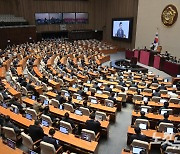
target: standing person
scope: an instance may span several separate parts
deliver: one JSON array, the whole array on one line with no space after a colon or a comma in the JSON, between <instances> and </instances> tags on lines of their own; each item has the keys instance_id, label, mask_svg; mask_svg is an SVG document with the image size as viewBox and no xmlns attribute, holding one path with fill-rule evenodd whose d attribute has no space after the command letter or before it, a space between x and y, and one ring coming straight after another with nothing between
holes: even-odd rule
<instances>
[{"instance_id":1,"label":"standing person","mask_svg":"<svg viewBox=\"0 0 180 154\"><path fill-rule=\"evenodd\" d=\"M119 25L119 29L117 31L116 36L122 38L124 38L124 30L122 28L122 22L120 22Z\"/></svg>"}]
</instances>

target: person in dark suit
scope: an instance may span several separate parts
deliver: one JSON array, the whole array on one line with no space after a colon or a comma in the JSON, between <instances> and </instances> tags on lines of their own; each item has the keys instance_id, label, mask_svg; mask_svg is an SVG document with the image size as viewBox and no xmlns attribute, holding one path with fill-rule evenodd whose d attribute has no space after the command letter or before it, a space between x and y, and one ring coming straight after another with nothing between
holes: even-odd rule
<instances>
[{"instance_id":1,"label":"person in dark suit","mask_svg":"<svg viewBox=\"0 0 180 154\"><path fill-rule=\"evenodd\" d=\"M122 22L120 22L119 25L119 29L117 31L116 36L122 38L124 38L125 34L124 36L124 30L122 28Z\"/></svg>"},{"instance_id":2,"label":"person in dark suit","mask_svg":"<svg viewBox=\"0 0 180 154\"><path fill-rule=\"evenodd\" d=\"M137 87L137 84L136 86L135 82L132 81L131 85L129 86L132 87Z\"/></svg>"},{"instance_id":3,"label":"person in dark suit","mask_svg":"<svg viewBox=\"0 0 180 154\"><path fill-rule=\"evenodd\" d=\"M43 138L44 136L44 132L41 126L40 125L40 121L39 120L35 120L34 125L30 125L28 130L29 132L29 136L32 138L33 142L34 142Z\"/></svg>"},{"instance_id":4,"label":"person in dark suit","mask_svg":"<svg viewBox=\"0 0 180 154\"><path fill-rule=\"evenodd\" d=\"M159 113L161 113L161 110L164 109L168 109L169 107L169 102L164 102L164 105L159 109Z\"/></svg>"},{"instance_id":5,"label":"person in dark suit","mask_svg":"<svg viewBox=\"0 0 180 154\"><path fill-rule=\"evenodd\" d=\"M120 78L119 85L124 86L126 86L122 78Z\"/></svg>"},{"instance_id":6,"label":"person in dark suit","mask_svg":"<svg viewBox=\"0 0 180 154\"><path fill-rule=\"evenodd\" d=\"M145 116L145 112L143 110L142 112L141 110L140 115L137 119L147 119L148 121L148 117Z\"/></svg>"},{"instance_id":7,"label":"person in dark suit","mask_svg":"<svg viewBox=\"0 0 180 154\"><path fill-rule=\"evenodd\" d=\"M41 78L42 82L43 82L47 84L48 84L48 80L43 74L42 80Z\"/></svg>"},{"instance_id":8,"label":"person in dark suit","mask_svg":"<svg viewBox=\"0 0 180 154\"><path fill-rule=\"evenodd\" d=\"M64 121L70 123L73 129L75 128L75 126L73 122L69 117L69 113L67 111L62 119L62 121Z\"/></svg>"},{"instance_id":9,"label":"person in dark suit","mask_svg":"<svg viewBox=\"0 0 180 154\"><path fill-rule=\"evenodd\" d=\"M22 114L26 113L25 112L23 109L23 107L21 103L20 102L17 97L13 97L15 98L12 98L8 104L10 107L10 105L14 105L18 107L19 112Z\"/></svg>"},{"instance_id":10,"label":"person in dark suit","mask_svg":"<svg viewBox=\"0 0 180 154\"><path fill-rule=\"evenodd\" d=\"M79 95L84 96L86 95L82 88L83 87L79 87L79 90L77 92Z\"/></svg>"},{"instance_id":11,"label":"person in dark suit","mask_svg":"<svg viewBox=\"0 0 180 154\"><path fill-rule=\"evenodd\" d=\"M100 127L101 125L99 121L95 120L95 115L93 112L90 116L90 120L87 120L85 124L86 125L86 129L94 131L96 135L99 131L100 129Z\"/></svg>"},{"instance_id":12,"label":"person in dark suit","mask_svg":"<svg viewBox=\"0 0 180 154\"><path fill-rule=\"evenodd\" d=\"M107 91L112 92L112 88L111 90L109 83L105 88L104 91Z\"/></svg>"},{"instance_id":13,"label":"person in dark suit","mask_svg":"<svg viewBox=\"0 0 180 154\"><path fill-rule=\"evenodd\" d=\"M152 95L155 96L160 97L160 93L158 87Z\"/></svg>"},{"instance_id":14,"label":"person in dark suit","mask_svg":"<svg viewBox=\"0 0 180 154\"><path fill-rule=\"evenodd\" d=\"M148 140L147 136L141 134L141 129L139 127L135 127L134 130L136 134L132 135L130 138L130 145L132 143L134 139L135 139L148 142Z\"/></svg>"},{"instance_id":15,"label":"person in dark suit","mask_svg":"<svg viewBox=\"0 0 180 154\"><path fill-rule=\"evenodd\" d=\"M5 100L7 100L11 98L8 96L7 89L6 90L3 86L3 83L0 87L0 92L2 95L4 99Z\"/></svg>"},{"instance_id":16,"label":"person in dark suit","mask_svg":"<svg viewBox=\"0 0 180 154\"><path fill-rule=\"evenodd\" d=\"M159 85L159 90L167 90L167 89L163 83L162 83L160 87Z\"/></svg>"},{"instance_id":17,"label":"person in dark suit","mask_svg":"<svg viewBox=\"0 0 180 154\"><path fill-rule=\"evenodd\" d=\"M169 115L168 113L164 113L164 119L163 120L159 120L157 124L158 127L161 122L168 123L172 123L169 119L168 121Z\"/></svg>"},{"instance_id":18,"label":"person in dark suit","mask_svg":"<svg viewBox=\"0 0 180 154\"><path fill-rule=\"evenodd\" d=\"M5 115L5 120L3 126L7 127L12 128L14 129L15 133L19 135L21 131L20 129L13 124L10 120L10 116L8 114L6 117Z\"/></svg>"},{"instance_id":19,"label":"person in dark suit","mask_svg":"<svg viewBox=\"0 0 180 154\"><path fill-rule=\"evenodd\" d=\"M151 82L154 83L158 83L158 81L156 77L155 77L153 81Z\"/></svg>"},{"instance_id":20,"label":"person in dark suit","mask_svg":"<svg viewBox=\"0 0 180 154\"><path fill-rule=\"evenodd\" d=\"M58 103L62 104L66 102L66 98L61 95L61 91L59 91L57 97L56 95L56 99L60 102Z\"/></svg>"},{"instance_id":21,"label":"person in dark suit","mask_svg":"<svg viewBox=\"0 0 180 154\"><path fill-rule=\"evenodd\" d=\"M53 138L53 137L55 133L55 129L51 128L49 131L49 132L48 136L44 136L43 139L43 141L48 143L54 145L54 146L56 150L60 147L59 146L57 143L55 138Z\"/></svg>"},{"instance_id":22,"label":"person in dark suit","mask_svg":"<svg viewBox=\"0 0 180 154\"><path fill-rule=\"evenodd\" d=\"M97 89L95 90L100 90L100 87L99 87L97 82L95 82L93 86L93 88Z\"/></svg>"},{"instance_id":23,"label":"person in dark suit","mask_svg":"<svg viewBox=\"0 0 180 154\"><path fill-rule=\"evenodd\" d=\"M56 117L53 117L51 113L49 111L49 106L45 106L42 113L45 115L49 116L50 117L53 122L55 118Z\"/></svg>"},{"instance_id":24,"label":"person in dark suit","mask_svg":"<svg viewBox=\"0 0 180 154\"><path fill-rule=\"evenodd\" d=\"M75 110L76 108L75 102L74 104L72 101L72 97L70 96L69 95L67 103L72 105Z\"/></svg>"},{"instance_id":25,"label":"person in dark suit","mask_svg":"<svg viewBox=\"0 0 180 154\"><path fill-rule=\"evenodd\" d=\"M108 99L113 101L114 103L114 105L118 103L117 102L116 98L114 98L115 94L113 91L110 96L109 95Z\"/></svg>"}]
</instances>

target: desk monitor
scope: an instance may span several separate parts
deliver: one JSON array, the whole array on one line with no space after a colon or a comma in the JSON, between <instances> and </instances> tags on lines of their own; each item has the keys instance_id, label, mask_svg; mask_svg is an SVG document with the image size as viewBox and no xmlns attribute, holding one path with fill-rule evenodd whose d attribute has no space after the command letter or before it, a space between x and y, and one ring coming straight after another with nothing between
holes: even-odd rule
<instances>
[{"instance_id":1,"label":"desk monitor","mask_svg":"<svg viewBox=\"0 0 180 154\"><path fill-rule=\"evenodd\" d=\"M101 94L104 93L100 90L97 90L98 95L99 94Z\"/></svg>"},{"instance_id":2,"label":"desk monitor","mask_svg":"<svg viewBox=\"0 0 180 154\"><path fill-rule=\"evenodd\" d=\"M173 85L173 88L176 88L176 85Z\"/></svg>"},{"instance_id":3,"label":"desk monitor","mask_svg":"<svg viewBox=\"0 0 180 154\"><path fill-rule=\"evenodd\" d=\"M7 108L8 106L4 101L2 105L4 108Z\"/></svg>"},{"instance_id":4,"label":"desk monitor","mask_svg":"<svg viewBox=\"0 0 180 154\"><path fill-rule=\"evenodd\" d=\"M109 102L108 101L106 105L109 107L113 107L113 103Z\"/></svg>"},{"instance_id":5,"label":"desk monitor","mask_svg":"<svg viewBox=\"0 0 180 154\"><path fill-rule=\"evenodd\" d=\"M101 75L100 80L103 80L103 77Z\"/></svg>"},{"instance_id":6,"label":"desk monitor","mask_svg":"<svg viewBox=\"0 0 180 154\"><path fill-rule=\"evenodd\" d=\"M164 79L164 82L168 82L168 79Z\"/></svg>"},{"instance_id":7,"label":"desk monitor","mask_svg":"<svg viewBox=\"0 0 180 154\"><path fill-rule=\"evenodd\" d=\"M144 151L144 149L139 147L133 147L133 154L140 154L141 151Z\"/></svg>"},{"instance_id":8,"label":"desk monitor","mask_svg":"<svg viewBox=\"0 0 180 154\"><path fill-rule=\"evenodd\" d=\"M92 82L88 80L87 83L90 84Z\"/></svg>"},{"instance_id":9,"label":"desk monitor","mask_svg":"<svg viewBox=\"0 0 180 154\"><path fill-rule=\"evenodd\" d=\"M26 113L26 118L30 120L32 120L32 115L28 113Z\"/></svg>"},{"instance_id":10,"label":"desk monitor","mask_svg":"<svg viewBox=\"0 0 180 154\"><path fill-rule=\"evenodd\" d=\"M76 85L74 83L72 87L75 88L76 88Z\"/></svg>"},{"instance_id":11,"label":"desk monitor","mask_svg":"<svg viewBox=\"0 0 180 154\"><path fill-rule=\"evenodd\" d=\"M36 100L36 96L32 95L32 99L35 100Z\"/></svg>"},{"instance_id":12,"label":"desk monitor","mask_svg":"<svg viewBox=\"0 0 180 154\"><path fill-rule=\"evenodd\" d=\"M124 87L125 91L129 90L128 89L128 87Z\"/></svg>"},{"instance_id":13,"label":"desk monitor","mask_svg":"<svg viewBox=\"0 0 180 154\"><path fill-rule=\"evenodd\" d=\"M91 142L91 135L84 132L82 132L81 135L81 139Z\"/></svg>"},{"instance_id":14,"label":"desk monitor","mask_svg":"<svg viewBox=\"0 0 180 154\"><path fill-rule=\"evenodd\" d=\"M84 91L87 92L88 91L88 87L84 87Z\"/></svg>"},{"instance_id":15,"label":"desk monitor","mask_svg":"<svg viewBox=\"0 0 180 154\"><path fill-rule=\"evenodd\" d=\"M96 120L103 121L103 119L102 115L100 115L96 114L95 117Z\"/></svg>"},{"instance_id":16,"label":"desk monitor","mask_svg":"<svg viewBox=\"0 0 180 154\"><path fill-rule=\"evenodd\" d=\"M45 99L44 102L43 106L44 105L46 106L49 105L49 101Z\"/></svg>"},{"instance_id":17,"label":"desk monitor","mask_svg":"<svg viewBox=\"0 0 180 154\"><path fill-rule=\"evenodd\" d=\"M169 111L166 110L161 110L161 115L163 115Z\"/></svg>"},{"instance_id":18,"label":"desk monitor","mask_svg":"<svg viewBox=\"0 0 180 154\"><path fill-rule=\"evenodd\" d=\"M153 90L153 94L154 93L157 91Z\"/></svg>"},{"instance_id":19,"label":"desk monitor","mask_svg":"<svg viewBox=\"0 0 180 154\"><path fill-rule=\"evenodd\" d=\"M63 110L64 109L62 104L60 104L59 107L60 110Z\"/></svg>"},{"instance_id":20,"label":"desk monitor","mask_svg":"<svg viewBox=\"0 0 180 154\"><path fill-rule=\"evenodd\" d=\"M65 96L68 97L70 96L69 93L65 93Z\"/></svg>"},{"instance_id":21,"label":"desk monitor","mask_svg":"<svg viewBox=\"0 0 180 154\"><path fill-rule=\"evenodd\" d=\"M145 111L143 112L148 113L148 108L141 108L141 111Z\"/></svg>"},{"instance_id":22,"label":"desk monitor","mask_svg":"<svg viewBox=\"0 0 180 154\"><path fill-rule=\"evenodd\" d=\"M148 102L148 97L144 97L143 100L144 102Z\"/></svg>"},{"instance_id":23,"label":"desk monitor","mask_svg":"<svg viewBox=\"0 0 180 154\"><path fill-rule=\"evenodd\" d=\"M139 126L140 129L145 130L147 129L147 125L142 123L140 123Z\"/></svg>"},{"instance_id":24,"label":"desk monitor","mask_svg":"<svg viewBox=\"0 0 180 154\"><path fill-rule=\"evenodd\" d=\"M60 126L60 132L65 133L63 134L68 134L68 129L62 126Z\"/></svg>"},{"instance_id":25,"label":"desk monitor","mask_svg":"<svg viewBox=\"0 0 180 154\"><path fill-rule=\"evenodd\" d=\"M168 127L167 126L166 131L168 134L173 134L174 133L174 129L170 127Z\"/></svg>"},{"instance_id":26,"label":"desk monitor","mask_svg":"<svg viewBox=\"0 0 180 154\"><path fill-rule=\"evenodd\" d=\"M114 87L114 85L110 85L110 88L113 89Z\"/></svg>"},{"instance_id":27,"label":"desk monitor","mask_svg":"<svg viewBox=\"0 0 180 154\"><path fill-rule=\"evenodd\" d=\"M42 125L46 127L49 127L49 124L46 120L42 119Z\"/></svg>"},{"instance_id":28,"label":"desk monitor","mask_svg":"<svg viewBox=\"0 0 180 154\"><path fill-rule=\"evenodd\" d=\"M102 85L102 83L98 83L98 86L101 87Z\"/></svg>"},{"instance_id":29,"label":"desk monitor","mask_svg":"<svg viewBox=\"0 0 180 154\"><path fill-rule=\"evenodd\" d=\"M91 99L91 103L96 104L97 104L97 100L95 99Z\"/></svg>"},{"instance_id":30,"label":"desk monitor","mask_svg":"<svg viewBox=\"0 0 180 154\"><path fill-rule=\"evenodd\" d=\"M82 100L82 97L81 96L77 96L77 100Z\"/></svg>"},{"instance_id":31,"label":"desk monitor","mask_svg":"<svg viewBox=\"0 0 180 154\"><path fill-rule=\"evenodd\" d=\"M34 151L29 149L29 153L27 154L39 154Z\"/></svg>"},{"instance_id":32,"label":"desk monitor","mask_svg":"<svg viewBox=\"0 0 180 154\"><path fill-rule=\"evenodd\" d=\"M82 115L82 111L78 110L75 110L75 114L78 115L82 116L80 115Z\"/></svg>"},{"instance_id":33,"label":"desk monitor","mask_svg":"<svg viewBox=\"0 0 180 154\"><path fill-rule=\"evenodd\" d=\"M13 112L17 114L19 113L19 109L17 108L13 108Z\"/></svg>"},{"instance_id":34,"label":"desk monitor","mask_svg":"<svg viewBox=\"0 0 180 154\"><path fill-rule=\"evenodd\" d=\"M128 70L128 72L131 72L131 70Z\"/></svg>"},{"instance_id":35,"label":"desk monitor","mask_svg":"<svg viewBox=\"0 0 180 154\"><path fill-rule=\"evenodd\" d=\"M178 79L180 76L180 75L177 75Z\"/></svg>"},{"instance_id":36,"label":"desk monitor","mask_svg":"<svg viewBox=\"0 0 180 154\"><path fill-rule=\"evenodd\" d=\"M8 138L7 139L7 144L10 148L15 149L16 147L16 143L12 140Z\"/></svg>"}]
</instances>

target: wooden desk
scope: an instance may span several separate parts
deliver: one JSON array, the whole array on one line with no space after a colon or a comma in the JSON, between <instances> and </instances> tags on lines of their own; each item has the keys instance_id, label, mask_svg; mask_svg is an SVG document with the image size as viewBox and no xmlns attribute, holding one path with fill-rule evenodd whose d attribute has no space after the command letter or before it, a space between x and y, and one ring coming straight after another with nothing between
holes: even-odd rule
<instances>
[{"instance_id":1,"label":"wooden desk","mask_svg":"<svg viewBox=\"0 0 180 154\"><path fill-rule=\"evenodd\" d=\"M11 86L7 81L3 81L3 82L5 85L5 87L10 94L15 97L21 98L21 93L17 91L12 87Z\"/></svg>"},{"instance_id":2,"label":"wooden desk","mask_svg":"<svg viewBox=\"0 0 180 154\"><path fill-rule=\"evenodd\" d=\"M47 81L49 82L49 84L57 90L61 89L60 88L60 83L56 82L52 80Z\"/></svg>"},{"instance_id":3,"label":"wooden desk","mask_svg":"<svg viewBox=\"0 0 180 154\"><path fill-rule=\"evenodd\" d=\"M86 141L76 137L72 134L64 134L58 131L57 130L54 136L57 139L66 144L68 144L76 148L83 150L83 153L92 152L96 152L98 143L94 141L90 142ZM28 128L29 126L34 124L34 120L29 120L25 118L20 114L16 114L10 111L10 109L6 109L0 106L0 113L4 115L9 115L13 121L19 125L24 128ZM50 128L46 127L43 127L43 129L46 135L48 134Z\"/></svg>"},{"instance_id":4,"label":"wooden desk","mask_svg":"<svg viewBox=\"0 0 180 154\"><path fill-rule=\"evenodd\" d=\"M40 78L44 77L43 76L43 75L39 70L37 66L34 66L33 69L36 75Z\"/></svg>"},{"instance_id":5,"label":"wooden desk","mask_svg":"<svg viewBox=\"0 0 180 154\"><path fill-rule=\"evenodd\" d=\"M132 151L128 152L125 152L124 149L121 151L121 154L132 154Z\"/></svg>"},{"instance_id":6,"label":"wooden desk","mask_svg":"<svg viewBox=\"0 0 180 154\"><path fill-rule=\"evenodd\" d=\"M162 132L156 132L158 131L151 129L147 129L149 130L144 130L140 131L143 132L141 133L145 135L150 139L157 137L161 140L166 140L166 139L171 141L174 140L174 134L169 135L169 137L166 136L168 135L166 135ZM129 146L130 142L130 136L134 134L135 134L134 128L130 126L128 127L127 138L127 143Z\"/></svg>"},{"instance_id":7,"label":"wooden desk","mask_svg":"<svg viewBox=\"0 0 180 154\"><path fill-rule=\"evenodd\" d=\"M4 67L0 67L0 78L5 78L6 76L6 68Z\"/></svg>"},{"instance_id":8,"label":"wooden desk","mask_svg":"<svg viewBox=\"0 0 180 154\"><path fill-rule=\"evenodd\" d=\"M155 126L157 126L157 122L160 120L163 120L163 118L164 120L163 115L150 113L147 113L146 116L149 120L150 124L150 128L155 129ZM180 123L180 119L179 115L178 117L171 115L170 114L168 119L171 120L175 127L178 127L176 126ZM131 125L132 123L132 126L137 118L138 117L140 116L140 112L136 113L135 111L132 111L132 120Z\"/></svg>"},{"instance_id":9,"label":"wooden desk","mask_svg":"<svg viewBox=\"0 0 180 154\"><path fill-rule=\"evenodd\" d=\"M113 82L105 80L97 79L97 81L102 83L106 83L110 85L118 85L118 82Z\"/></svg>"},{"instance_id":10,"label":"wooden desk","mask_svg":"<svg viewBox=\"0 0 180 154\"><path fill-rule=\"evenodd\" d=\"M0 151L5 154L22 154L23 152L23 151L17 148L15 149L10 148L10 147L2 142L2 139L0 139Z\"/></svg>"},{"instance_id":11,"label":"wooden desk","mask_svg":"<svg viewBox=\"0 0 180 154\"><path fill-rule=\"evenodd\" d=\"M17 66L17 72L18 76L22 75L23 73L23 69L20 65L18 68Z\"/></svg>"}]
</instances>

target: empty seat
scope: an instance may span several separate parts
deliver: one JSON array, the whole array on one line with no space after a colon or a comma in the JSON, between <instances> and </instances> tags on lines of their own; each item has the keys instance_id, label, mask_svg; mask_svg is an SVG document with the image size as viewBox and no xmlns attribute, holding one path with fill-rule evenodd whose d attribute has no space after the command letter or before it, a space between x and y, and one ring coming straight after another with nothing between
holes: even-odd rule
<instances>
[{"instance_id":1,"label":"empty seat","mask_svg":"<svg viewBox=\"0 0 180 154\"><path fill-rule=\"evenodd\" d=\"M136 119L134 124L137 128L139 126L141 129L140 124L145 124L146 126L147 127L143 129L148 129L150 125L148 120L146 119Z\"/></svg>"},{"instance_id":2,"label":"empty seat","mask_svg":"<svg viewBox=\"0 0 180 154\"><path fill-rule=\"evenodd\" d=\"M51 126L52 126L52 122L53 123L50 117L51 116L49 116L42 114L41 117L41 119L46 121L47 123L48 121L48 125Z\"/></svg>"},{"instance_id":3,"label":"empty seat","mask_svg":"<svg viewBox=\"0 0 180 154\"><path fill-rule=\"evenodd\" d=\"M59 105L59 101L55 99L51 99L50 104L51 102L51 106L52 105L57 108L58 108L60 104Z\"/></svg>"},{"instance_id":4,"label":"empty seat","mask_svg":"<svg viewBox=\"0 0 180 154\"><path fill-rule=\"evenodd\" d=\"M151 148L150 144L147 142L135 139L134 139L131 145L133 146L131 147L139 147L145 149L147 152L148 154Z\"/></svg>"},{"instance_id":5,"label":"empty seat","mask_svg":"<svg viewBox=\"0 0 180 154\"><path fill-rule=\"evenodd\" d=\"M133 99L134 104L136 101L142 101L143 100L143 96L141 95L135 95L134 94Z\"/></svg>"},{"instance_id":6,"label":"empty seat","mask_svg":"<svg viewBox=\"0 0 180 154\"><path fill-rule=\"evenodd\" d=\"M180 99L176 98L170 98L169 103L179 104L180 103Z\"/></svg>"},{"instance_id":7,"label":"empty seat","mask_svg":"<svg viewBox=\"0 0 180 154\"><path fill-rule=\"evenodd\" d=\"M60 126L61 126L68 129L68 133L72 133L72 129L73 131L71 124L62 120L60 122Z\"/></svg>"},{"instance_id":8,"label":"empty seat","mask_svg":"<svg viewBox=\"0 0 180 154\"><path fill-rule=\"evenodd\" d=\"M166 151L165 149L165 153L170 154L179 154L180 152L180 148L175 146L167 146Z\"/></svg>"},{"instance_id":9,"label":"empty seat","mask_svg":"<svg viewBox=\"0 0 180 154\"><path fill-rule=\"evenodd\" d=\"M89 116L90 114L90 113L89 109L84 107L80 107L79 109L82 113L82 115L84 115Z\"/></svg>"},{"instance_id":10,"label":"empty seat","mask_svg":"<svg viewBox=\"0 0 180 154\"><path fill-rule=\"evenodd\" d=\"M57 151L54 146L55 145L42 141L40 143L41 154L56 154L62 150L62 147L60 146Z\"/></svg>"},{"instance_id":11,"label":"empty seat","mask_svg":"<svg viewBox=\"0 0 180 154\"><path fill-rule=\"evenodd\" d=\"M70 111L70 112L74 112L74 110L73 105L66 103L64 103L64 109Z\"/></svg>"},{"instance_id":12,"label":"empty seat","mask_svg":"<svg viewBox=\"0 0 180 154\"><path fill-rule=\"evenodd\" d=\"M152 99L152 101L157 103L160 102L161 97L153 96Z\"/></svg>"},{"instance_id":13,"label":"empty seat","mask_svg":"<svg viewBox=\"0 0 180 154\"><path fill-rule=\"evenodd\" d=\"M105 99L105 105L109 107L113 107L114 105L114 101L107 99Z\"/></svg>"},{"instance_id":14,"label":"empty seat","mask_svg":"<svg viewBox=\"0 0 180 154\"><path fill-rule=\"evenodd\" d=\"M98 111L95 112L95 118L98 120L102 120L100 121L106 120L106 113Z\"/></svg>"},{"instance_id":15,"label":"empty seat","mask_svg":"<svg viewBox=\"0 0 180 154\"><path fill-rule=\"evenodd\" d=\"M83 129L82 128L81 134L84 133L88 135L89 137L90 135L90 141L93 140L91 141L95 141L96 135L95 137L95 132L91 130Z\"/></svg>"},{"instance_id":16,"label":"empty seat","mask_svg":"<svg viewBox=\"0 0 180 154\"><path fill-rule=\"evenodd\" d=\"M158 131L160 132L164 132L167 127L169 128L173 128L175 126L171 123L169 123L161 122L158 127Z\"/></svg>"},{"instance_id":17,"label":"empty seat","mask_svg":"<svg viewBox=\"0 0 180 154\"><path fill-rule=\"evenodd\" d=\"M35 120L37 119L37 112L33 109L27 108L26 111L28 114L32 115L32 119Z\"/></svg>"}]
</instances>

